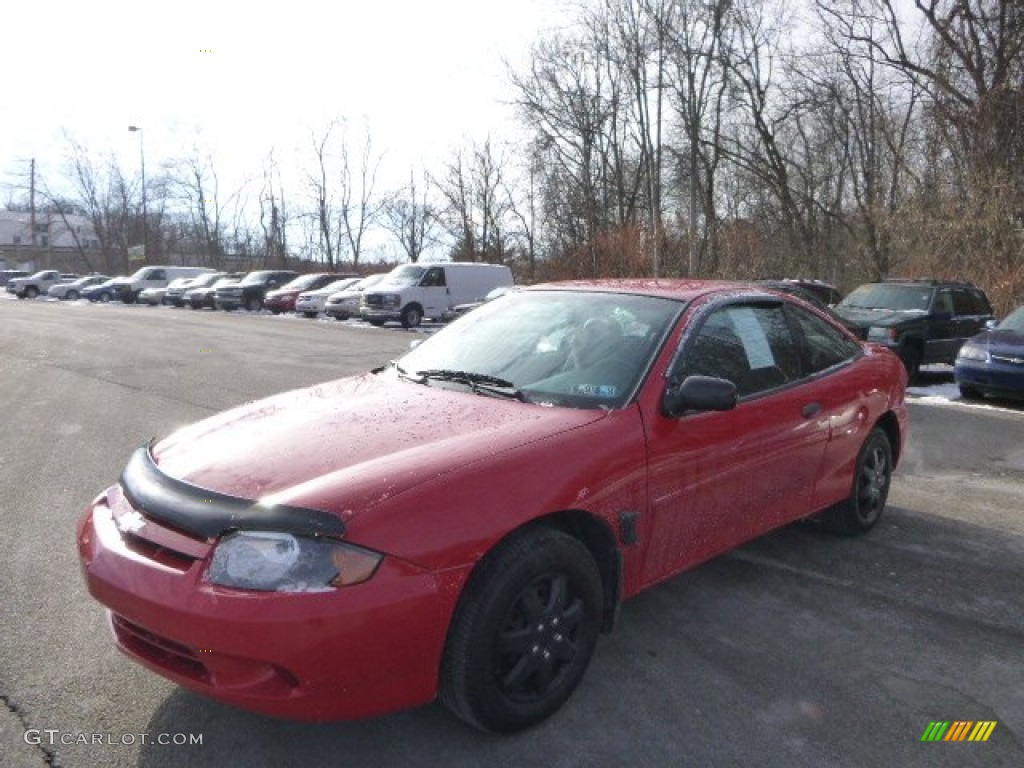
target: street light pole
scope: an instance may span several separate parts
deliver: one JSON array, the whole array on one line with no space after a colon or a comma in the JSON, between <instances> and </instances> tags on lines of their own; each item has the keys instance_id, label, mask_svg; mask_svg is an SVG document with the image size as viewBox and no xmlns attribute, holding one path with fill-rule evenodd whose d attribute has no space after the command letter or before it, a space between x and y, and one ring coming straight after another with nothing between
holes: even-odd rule
<instances>
[{"instance_id":1,"label":"street light pole","mask_svg":"<svg viewBox=\"0 0 1024 768\"><path fill-rule=\"evenodd\" d=\"M143 256L147 261L149 257L148 240L148 222L147 199L143 137L142 128L139 126L131 125L127 128L131 132L137 132L139 136L142 195L143 221Z\"/></svg>"}]
</instances>

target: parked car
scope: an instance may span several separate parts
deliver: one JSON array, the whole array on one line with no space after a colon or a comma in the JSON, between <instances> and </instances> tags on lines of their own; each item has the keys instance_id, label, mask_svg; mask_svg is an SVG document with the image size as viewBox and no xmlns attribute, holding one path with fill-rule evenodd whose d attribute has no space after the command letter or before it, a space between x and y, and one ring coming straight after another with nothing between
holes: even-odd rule
<instances>
[{"instance_id":1,"label":"parked car","mask_svg":"<svg viewBox=\"0 0 1024 768\"><path fill-rule=\"evenodd\" d=\"M81 290L81 297L87 299L91 302L107 303L120 295L117 289L125 280L127 276L117 276L98 284L87 287Z\"/></svg>"},{"instance_id":2,"label":"parked car","mask_svg":"<svg viewBox=\"0 0 1024 768\"><path fill-rule=\"evenodd\" d=\"M264 270L248 273L240 282L217 288L215 295L215 305L217 309L228 310L243 308L249 311L258 311L263 308L264 299L267 292L285 284L296 278L299 273L288 270Z\"/></svg>"},{"instance_id":3,"label":"parked car","mask_svg":"<svg viewBox=\"0 0 1024 768\"><path fill-rule=\"evenodd\" d=\"M29 276L30 272L18 269L5 269L0 271L0 286L7 286L10 280Z\"/></svg>"},{"instance_id":4,"label":"parked car","mask_svg":"<svg viewBox=\"0 0 1024 768\"><path fill-rule=\"evenodd\" d=\"M374 286L386 277L387 273L378 273L364 278L339 291L333 293L327 297L323 310L326 315L338 320L345 320L351 317L360 317L360 305L363 293L368 289Z\"/></svg>"},{"instance_id":5,"label":"parked car","mask_svg":"<svg viewBox=\"0 0 1024 768\"><path fill-rule=\"evenodd\" d=\"M214 272L214 269L199 267L162 266L152 265L141 268L129 277L121 280L113 285L114 298L119 299L125 303L132 303L138 300L141 293L148 288L164 288L173 280L184 277L194 277Z\"/></svg>"},{"instance_id":6,"label":"parked car","mask_svg":"<svg viewBox=\"0 0 1024 768\"><path fill-rule=\"evenodd\" d=\"M185 298L188 305L191 309L200 309L205 308L216 309L215 298L217 290L239 283L245 274L234 274L217 278L209 285L191 288L187 291Z\"/></svg>"},{"instance_id":7,"label":"parked car","mask_svg":"<svg viewBox=\"0 0 1024 768\"><path fill-rule=\"evenodd\" d=\"M441 319L444 313L456 305L480 299L495 287L514 284L512 274L508 266L476 263L444 263L440 264L408 264L397 267L370 290L364 292L360 310L361 317L373 325L382 325L388 321L399 321L407 328L417 327L423 319Z\"/></svg>"},{"instance_id":8,"label":"parked car","mask_svg":"<svg viewBox=\"0 0 1024 768\"><path fill-rule=\"evenodd\" d=\"M167 288L165 287L154 287L147 288L140 292L135 300L140 304L144 304L152 306L158 306L163 304Z\"/></svg>"},{"instance_id":9,"label":"parked car","mask_svg":"<svg viewBox=\"0 0 1024 768\"><path fill-rule=\"evenodd\" d=\"M186 306L186 294L193 288L205 287L213 284L228 273L224 272L212 272L189 278L179 278L170 282L163 297L163 303L180 308Z\"/></svg>"},{"instance_id":10,"label":"parked car","mask_svg":"<svg viewBox=\"0 0 1024 768\"><path fill-rule=\"evenodd\" d=\"M826 289L808 290L805 284L809 281L791 280L767 280L757 280L758 284L795 295L811 303L845 327L856 336L862 337L862 332L860 326L842 316L831 306L832 302L827 302L822 299L822 295L828 295ZM834 287L836 301L840 300L841 295Z\"/></svg>"},{"instance_id":11,"label":"parked car","mask_svg":"<svg viewBox=\"0 0 1024 768\"><path fill-rule=\"evenodd\" d=\"M360 277L349 277L334 281L315 290L305 291L296 296L295 311L308 318L316 318L320 312L324 311L328 297L343 291L360 282Z\"/></svg>"},{"instance_id":12,"label":"parked car","mask_svg":"<svg viewBox=\"0 0 1024 768\"><path fill-rule=\"evenodd\" d=\"M977 398L986 395L1013 398L1024 397L1024 305L1016 309L1000 322L991 324L990 328L967 340L959 350L954 367L954 377L962 396L966 398Z\"/></svg>"},{"instance_id":13,"label":"parked car","mask_svg":"<svg viewBox=\"0 0 1024 768\"><path fill-rule=\"evenodd\" d=\"M350 275L331 273L311 273L300 275L281 287L266 293L263 304L265 308L276 314L295 311L296 298L303 292L317 290L332 282L347 278L358 278L358 275Z\"/></svg>"},{"instance_id":14,"label":"parked car","mask_svg":"<svg viewBox=\"0 0 1024 768\"><path fill-rule=\"evenodd\" d=\"M803 278L784 278L780 280L768 280L764 282L785 284L813 296L822 304L829 306L837 304L842 298L841 292L832 284L824 280Z\"/></svg>"},{"instance_id":15,"label":"parked car","mask_svg":"<svg viewBox=\"0 0 1024 768\"><path fill-rule=\"evenodd\" d=\"M396 362L371 372L250 403L143 445L131 456L119 480L93 499L78 522L78 547L88 591L108 609L115 642L124 653L180 685L224 702L269 714L317 721L370 716L439 700L479 729L503 732L526 728L553 714L578 687L601 633L613 630L623 600L767 531L810 516L842 534L869 531L879 520L907 436L906 371L889 349L854 339L825 315L791 297L734 284L681 281L606 281L531 287L496 299L430 336Z\"/></svg>"},{"instance_id":16,"label":"parked car","mask_svg":"<svg viewBox=\"0 0 1024 768\"><path fill-rule=\"evenodd\" d=\"M51 286L48 291L48 296L64 300L76 300L81 298L84 289L102 284L112 279L105 275L91 275L83 277L71 282Z\"/></svg>"},{"instance_id":17,"label":"parked car","mask_svg":"<svg viewBox=\"0 0 1024 768\"><path fill-rule=\"evenodd\" d=\"M442 319L446 321L451 321L486 303L495 299L511 291L519 289L519 286L511 285L504 285L493 289L489 292L480 300L456 305L442 315Z\"/></svg>"},{"instance_id":18,"label":"parked car","mask_svg":"<svg viewBox=\"0 0 1024 768\"><path fill-rule=\"evenodd\" d=\"M40 295L46 295L50 287L71 282L78 279L78 275L72 274L63 274L56 270L41 270L29 276L10 279L6 287L7 292L13 293L20 299L33 299Z\"/></svg>"},{"instance_id":19,"label":"parked car","mask_svg":"<svg viewBox=\"0 0 1024 768\"><path fill-rule=\"evenodd\" d=\"M182 296L182 306L189 306L194 309L205 307L214 308L214 288L222 280L226 280L225 286L230 282L236 282L243 277L245 273L233 273L217 272L195 278L192 283L186 287Z\"/></svg>"},{"instance_id":20,"label":"parked car","mask_svg":"<svg viewBox=\"0 0 1024 768\"><path fill-rule=\"evenodd\" d=\"M838 314L858 328L861 337L887 346L899 355L912 379L923 364L944 363L953 364L962 342L983 330L988 322L994 319L988 298L982 290L967 282L931 280L898 280L894 279L859 286L834 307Z\"/></svg>"}]
</instances>

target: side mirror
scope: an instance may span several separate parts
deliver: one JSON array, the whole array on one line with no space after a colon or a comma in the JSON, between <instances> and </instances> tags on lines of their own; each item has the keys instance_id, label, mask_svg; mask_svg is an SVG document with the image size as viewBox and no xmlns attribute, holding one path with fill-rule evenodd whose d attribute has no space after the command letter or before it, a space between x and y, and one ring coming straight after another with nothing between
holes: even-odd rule
<instances>
[{"instance_id":1,"label":"side mirror","mask_svg":"<svg viewBox=\"0 0 1024 768\"><path fill-rule=\"evenodd\" d=\"M671 385L667 388L662 400L662 413L669 418L679 418L687 411L725 411L733 409L737 402L737 388L734 382L719 378L697 375L688 377L677 385Z\"/></svg>"},{"instance_id":2,"label":"side mirror","mask_svg":"<svg viewBox=\"0 0 1024 768\"><path fill-rule=\"evenodd\" d=\"M988 330L992 330L997 327L998 323L995 319L990 319L985 322L984 327Z\"/></svg>"}]
</instances>

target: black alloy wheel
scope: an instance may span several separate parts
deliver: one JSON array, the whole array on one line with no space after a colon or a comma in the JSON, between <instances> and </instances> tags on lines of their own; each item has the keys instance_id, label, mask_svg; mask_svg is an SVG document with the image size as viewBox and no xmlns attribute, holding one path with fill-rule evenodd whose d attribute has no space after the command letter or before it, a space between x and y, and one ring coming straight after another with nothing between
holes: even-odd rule
<instances>
[{"instance_id":1,"label":"black alloy wheel","mask_svg":"<svg viewBox=\"0 0 1024 768\"><path fill-rule=\"evenodd\" d=\"M513 732L527 728L547 718L563 705L582 679L595 648L603 614L603 595L600 575L590 551L577 539L553 529L537 528L514 535L497 546L477 568L466 587L452 623L441 670L440 695L442 702L465 722L488 732Z\"/></svg>"}]
</instances>

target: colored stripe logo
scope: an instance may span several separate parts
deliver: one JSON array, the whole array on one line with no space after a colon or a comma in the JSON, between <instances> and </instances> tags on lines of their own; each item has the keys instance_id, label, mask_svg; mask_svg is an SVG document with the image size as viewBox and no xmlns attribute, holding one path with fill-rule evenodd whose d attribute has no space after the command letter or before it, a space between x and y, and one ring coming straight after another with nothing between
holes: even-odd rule
<instances>
[{"instance_id":1,"label":"colored stripe logo","mask_svg":"<svg viewBox=\"0 0 1024 768\"><path fill-rule=\"evenodd\" d=\"M978 742L988 741L998 721L931 721L920 738L921 742L961 742L965 741Z\"/></svg>"}]
</instances>

